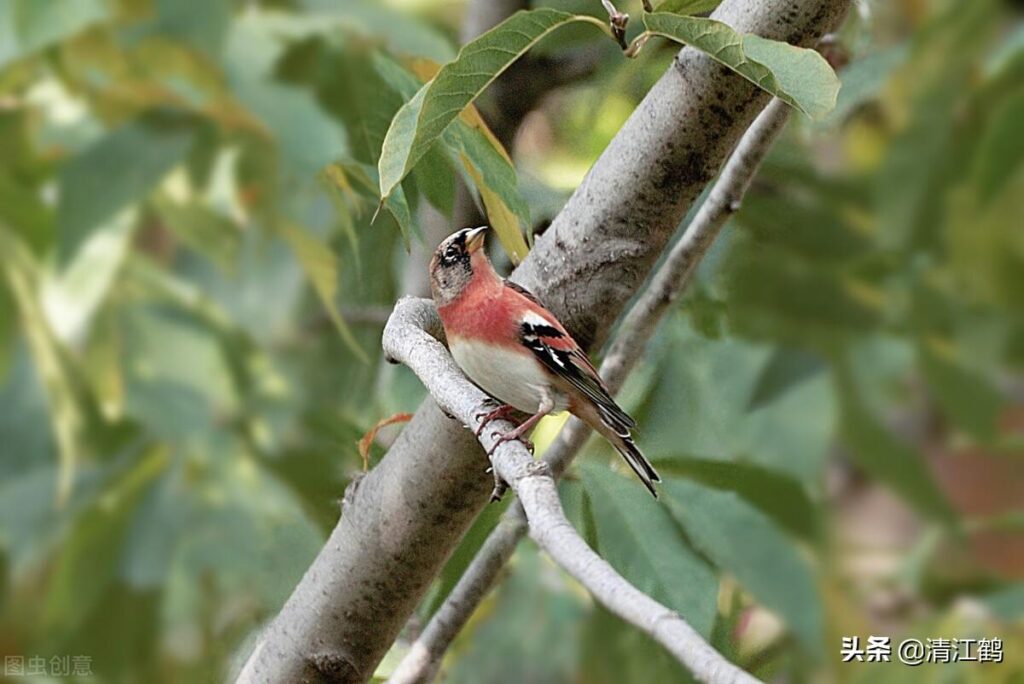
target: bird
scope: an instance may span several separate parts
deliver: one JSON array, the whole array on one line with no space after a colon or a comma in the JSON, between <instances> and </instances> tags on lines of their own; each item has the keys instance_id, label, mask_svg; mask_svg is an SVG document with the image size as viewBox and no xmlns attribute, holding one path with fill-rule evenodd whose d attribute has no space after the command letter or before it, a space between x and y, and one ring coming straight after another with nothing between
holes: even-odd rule
<instances>
[{"instance_id":1,"label":"bird","mask_svg":"<svg viewBox=\"0 0 1024 684\"><path fill-rule=\"evenodd\" d=\"M429 267L431 289L453 359L467 377L499 405L494 410L478 414L477 437L489 422L521 411L530 417L513 429L499 434L488 455L502 442L519 439L532 450L532 445L525 436L544 416L568 410L610 442L656 499L655 482L661 482L658 473L637 447L631 434L637 423L611 398L609 390L580 346L551 311L524 287L505 279L496 272L483 247L489 226L462 229L445 238L434 251Z\"/></svg>"}]
</instances>

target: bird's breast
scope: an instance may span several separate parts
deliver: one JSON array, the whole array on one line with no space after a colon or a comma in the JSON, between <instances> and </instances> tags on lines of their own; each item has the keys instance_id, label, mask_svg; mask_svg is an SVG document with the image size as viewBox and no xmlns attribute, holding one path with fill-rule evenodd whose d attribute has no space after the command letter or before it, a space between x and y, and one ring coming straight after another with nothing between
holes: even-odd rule
<instances>
[{"instance_id":1,"label":"bird's breast","mask_svg":"<svg viewBox=\"0 0 1024 684\"><path fill-rule=\"evenodd\" d=\"M469 340L459 337L449 337L449 345L453 358L468 377L483 390L497 399L527 413L535 413L544 397L549 395L555 402L555 412L566 410L568 399L552 385L550 375L527 350L520 351L506 348L487 342Z\"/></svg>"}]
</instances>

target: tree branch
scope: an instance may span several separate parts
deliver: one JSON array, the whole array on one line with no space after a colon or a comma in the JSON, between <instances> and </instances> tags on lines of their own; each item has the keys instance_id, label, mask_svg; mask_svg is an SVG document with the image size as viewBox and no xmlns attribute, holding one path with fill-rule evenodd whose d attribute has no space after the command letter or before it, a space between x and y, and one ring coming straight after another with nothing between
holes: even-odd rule
<instances>
[{"instance_id":1,"label":"tree branch","mask_svg":"<svg viewBox=\"0 0 1024 684\"><path fill-rule=\"evenodd\" d=\"M517 441L499 443L493 430L482 430L479 441L487 450L497 446L492 456L494 470L516 493L526 515L531 538L608 609L633 624L659 642L701 682L735 682L752 683L757 681L720 655L674 611L670 610L631 585L585 543L564 515L554 481L547 463L535 460L523 444ZM490 398L464 377L445 347L427 331L439 332L439 320L432 302L424 299L403 298L397 305L384 333L383 346L389 359L402 362L414 371L440 406L469 428L477 429L482 421L481 413ZM515 426L502 420L507 431Z\"/></svg>"},{"instance_id":2,"label":"tree branch","mask_svg":"<svg viewBox=\"0 0 1024 684\"><path fill-rule=\"evenodd\" d=\"M239 678L243 681L366 681L488 498L493 483L483 473L487 461L473 436L426 401L379 464L347 492L344 514L322 550L262 638ZM643 282L685 213L769 98L762 90L695 50L685 47L630 117L572 197L511 277L538 295L585 347L600 345L621 309ZM838 20L850 0L724 0L713 16L738 30L801 45L811 45Z\"/></svg>"},{"instance_id":3,"label":"tree branch","mask_svg":"<svg viewBox=\"0 0 1024 684\"><path fill-rule=\"evenodd\" d=\"M696 266L707 252L720 230L737 209L759 166L790 115L790 107L775 98L758 117L741 140L697 214L653 277L649 286L627 314L600 370L611 392L616 394L638 360L669 306L685 289ZM526 532L526 517L522 506L517 503L505 513L497 528L489 536L449 595L436 612L389 680L389 684L415 684L432 681L439 667L444 653L496 581L501 570ZM556 477L560 476L586 441L590 429L574 417L566 425L543 457Z\"/></svg>"}]
</instances>

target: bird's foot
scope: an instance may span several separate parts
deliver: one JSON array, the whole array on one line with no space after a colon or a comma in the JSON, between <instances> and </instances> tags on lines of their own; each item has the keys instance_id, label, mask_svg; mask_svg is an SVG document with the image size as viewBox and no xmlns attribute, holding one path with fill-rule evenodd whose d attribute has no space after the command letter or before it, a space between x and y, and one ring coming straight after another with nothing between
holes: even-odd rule
<instances>
[{"instance_id":1,"label":"bird's foot","mask_svg":"<svg viewBox=\"0 0 1024 684\"><path fill-rule=\"evenodd\" d=\"M475 418L481 421L475 432L475 436L479 438L485 426L496 419L503 418L517 410L509 404L503 404L492 410L480 412L475 415Z\"/></svg>"},{"instance_id":2,"label":"bird's foot","mask_svg":"<svg viewBox=\"0 0 1024 684\"><path fill-rule=\"evenodd\" d=\"M533 454L535 449L533 442L523 436L525 431L524 426L528 429L533 426L527 426L525 424L505 433L494 432L492 435L496 440L495 444L487 452L488 457L491 457L495 451L501 444L505 442L517 440L521 441L530 453Z\"/></svg>"}]
</instances>

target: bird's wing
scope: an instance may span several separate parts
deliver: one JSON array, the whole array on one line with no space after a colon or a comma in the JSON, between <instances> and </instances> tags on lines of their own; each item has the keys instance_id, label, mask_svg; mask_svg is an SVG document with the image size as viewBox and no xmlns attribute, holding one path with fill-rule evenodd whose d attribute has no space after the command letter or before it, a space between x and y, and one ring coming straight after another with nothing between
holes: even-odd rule
<instances>
[{"instance_id":1,"label":"bird's wing","mask_svg":"<svg viewBox=\"0 0 1024 684\"><path fill-rule=\"evenodd\" d=\"M532 305L522 317L519 323L520 342L531 351L543 365L594 403L605 422L619 433L627 435L636 424L612 399L606 387L585 353L554 316L526 289L512 283L506 283L510 288L530 301Z\"/></svg>"}]
</instances>

